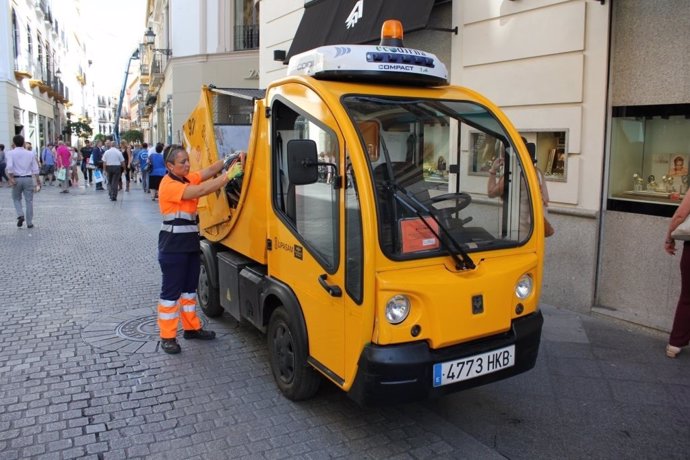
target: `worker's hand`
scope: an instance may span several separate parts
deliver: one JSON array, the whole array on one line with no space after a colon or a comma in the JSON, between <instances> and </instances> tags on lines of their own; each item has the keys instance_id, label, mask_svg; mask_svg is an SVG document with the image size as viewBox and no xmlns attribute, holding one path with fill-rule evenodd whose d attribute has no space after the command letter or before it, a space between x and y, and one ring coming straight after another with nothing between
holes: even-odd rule
<instances>
[{"instance_id":1,"label":"worker's hand","mask_svg":"<svg viewBox=\"0 0 690 460\"><path fill-rule=\"evenodd\" d=\"M242 176L241 175L243 174L243 170L242 165L240 161L236 161L228 170L226 174L228 180L232 180L237 178Z\"/></svg>"}]
</instances>

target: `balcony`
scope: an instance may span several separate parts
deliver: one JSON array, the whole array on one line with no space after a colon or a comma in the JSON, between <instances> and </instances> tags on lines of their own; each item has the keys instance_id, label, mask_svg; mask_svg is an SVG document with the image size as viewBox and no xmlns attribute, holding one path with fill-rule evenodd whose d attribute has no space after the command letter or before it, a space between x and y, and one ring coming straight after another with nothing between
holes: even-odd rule
<instances>
[{"instance_id":1,"label":"balcony","mask_svg":"<svg viewBox=\"0 0 690 460\"><path fill-rule=\"evenodd\" d=\"M25 78L32 78L32 74L31 69L29 64L24 57L21 55L15 59L14 66L14 72L15 78L19 81Z\"/></svg>"},{"instance_id":2,"label":"balcony","mask_svg":"<svg viewBox=\"0 0 690 460\"><path fill-rule=\"evenodd\" d=\"M149 84L152 88L159 87L162 83L164 79L164 71L165 65L164 60L164 56L160 55L154 55L151 60L150 65L149 80Z\"/></svg>"},{"instance_id":3,"label":"balcony","mask_svg":"<svg viewBox=\"0 0 690 460\"><path fill-rule=\"evenodd\" d=\"M234 35L234 48L236 51L258 49L259 47L259 25L244 25L240 26L235 26Z\"/></svg>"}]
</instances>

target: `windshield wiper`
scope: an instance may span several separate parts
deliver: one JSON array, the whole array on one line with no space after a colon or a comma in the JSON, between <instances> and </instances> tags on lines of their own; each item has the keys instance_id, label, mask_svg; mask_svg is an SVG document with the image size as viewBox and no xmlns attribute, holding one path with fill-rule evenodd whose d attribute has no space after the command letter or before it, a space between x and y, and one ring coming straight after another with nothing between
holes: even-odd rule
<instances>
[{"instance_id":1,"label":"windshield wiper","mask_svg":"<svg viewBox=\"0 0 690 460\"><path fill-rule=\"evenodd\" d=\"M403 187L398 182L393 171L391 157L383 137L380 140L384 156L389 179L388 183L392 186L395 199L418 216L424 224L440 242L446 249L455 262L456 269L474 269L476 266L468 254L452 236L431 211L431 210L418 200ZM451 248L448 244L434 229L427 221L420 211L420 209L430 216L455 248ZM458 257L457 253L461 253L462 259Z\"/></svg>"},{"instance_id":2,"label":"windshield wiper","mask_svg":"<svg viewBox=\"0 0 690 460\"><path fill-rule=\"evenodd\" d=\"M390 183L394 189L393 195L398 202L417 215L424 224L441 243L446 249L456 264L456 269L474 269L476 266L470 256L455 239L429 208L427 207L403 187L391 180ZM442 238L429 223L424 217L422 211L428 215L437 225L447 239ZM451 248L447 241L451 242L453 247ZM458 257L458 252L461 257Z\"/></svg>"}]
</instances>

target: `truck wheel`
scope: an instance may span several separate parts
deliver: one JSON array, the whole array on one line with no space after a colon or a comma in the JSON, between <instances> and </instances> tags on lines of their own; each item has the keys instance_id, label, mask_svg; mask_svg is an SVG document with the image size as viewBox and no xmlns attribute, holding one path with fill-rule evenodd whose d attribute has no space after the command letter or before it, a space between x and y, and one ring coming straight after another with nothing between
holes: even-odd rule
<instances>
[{"instance_id":1,"label":"truck wheel","mask_svg":"<svg viewBox=\"0 0 690 460\"><path fill-rule=\"evenodd\" d=\"M197 290L198 304L206 316L211 317L217 317L221 315L223 311L219 298L219 292L217 288L214 288L210 279L210 275L209 264L204 254L202 252L201 257L200 271Z\"/></svg>"},{"instance_id":2,"label":"truck wheel","mask_svg":"<svg viewBox=\"0 0 690 460\"><path fill-rule=\"evenodd\" d=\"M276 309L271 316L268 329L268 343L271 368L276 382L281 392L289 399L295 401L309 399L318 391L321 379L320 375L307 363L307 347L306 338L301 335L293 325L293 319L289 317L285 308L281 306Z\"/></svg>"}]
</instances>

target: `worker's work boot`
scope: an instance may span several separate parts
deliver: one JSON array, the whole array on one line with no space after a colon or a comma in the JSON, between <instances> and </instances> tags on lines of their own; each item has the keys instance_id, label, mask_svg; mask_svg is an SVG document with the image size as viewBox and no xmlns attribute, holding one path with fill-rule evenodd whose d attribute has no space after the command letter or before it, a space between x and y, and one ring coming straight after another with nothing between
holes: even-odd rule
<instances>
[{"instance_id":1,"label":"worker's work boot","mask_svg":"<svg viewBox=\"0 0 690 460\"><path fill-rule=\"evenodd\" d=\"M169 354L177 354L181 352L181 348L176 339L172 338L173 339L161 339L161 349L165 352Z\"/></svg>"},{"instance_id":2,"label":"worker's work boot","mask_svg":"<svg viewBox=\"0 0 690 460\"><path fill-rule=\"evenodd\" d=\"M185 330L182 336L186 339L212 340L215 339L216 335L214 331L209 331L201 329L197 330Z\"/></svg>"}]
</instances>

